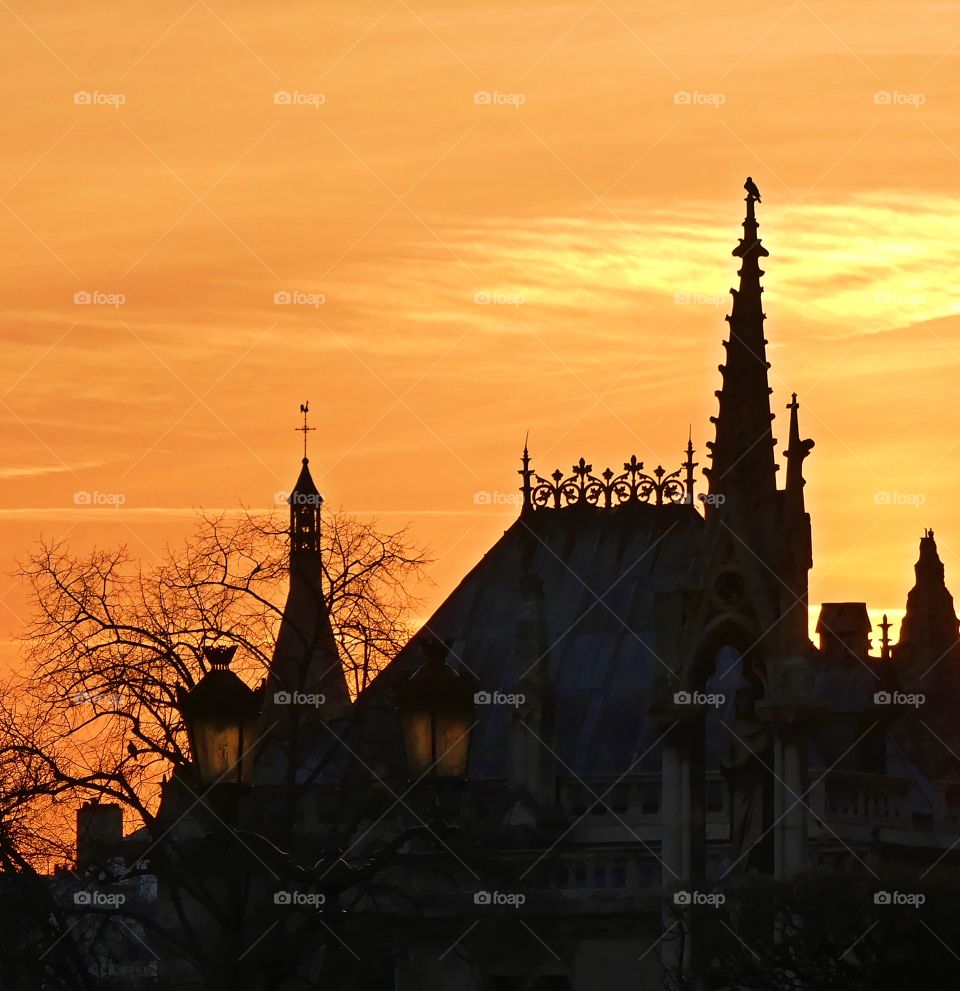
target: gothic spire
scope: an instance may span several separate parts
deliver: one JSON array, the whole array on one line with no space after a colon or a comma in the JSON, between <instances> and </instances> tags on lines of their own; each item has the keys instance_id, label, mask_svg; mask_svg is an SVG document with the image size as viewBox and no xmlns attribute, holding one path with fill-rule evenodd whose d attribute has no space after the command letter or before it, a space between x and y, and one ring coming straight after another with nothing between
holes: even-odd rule
<instances>
[{"instance_id":1,"label":"gothic spire","mask_svg":"<svg viewBox=\"0 0 960 991\"><path fill-rule=\"evenodd\" d=\"M302 735L299 728L332 714L349 702L349 694L329 614L324 584L324 572L321 551L321 508L323 501L310 472L308 458L304 455L300 473L288 500L290 515L289 535L290 543L289 587L267 679L263 717L264 722L289 739ZM306 423L307 406L302 404L304 438L309 428Z\"/></svg>"},{"instance_id":2,"label":"gothic spire","mask_svg":"<svg viewBox=\"0 0 960 991\"><path fill-rule=\"evenodd\" d=\"M896 649L898 655L923 651L931 654L931 663L946 651L955 652L957 647L958 623L952 596L946 587L944 567L937 550L933 530L927 529L920 541L919 556L915 566L915 584L908 594L905 614L901 624L899 640Z\"/></svg>"},{"instance_id":3,"label":"gothic spire","mask_svg":"<svg viewBox=\"0 0 960 991\"><path fill-rule=\"evenodd\" d=\"M739 289L731 290L733 301L731 314L726 317L729 327L729 339L724 342L727 362L719 367L722 377L722 388L716 392L719 402L718 415L710 419L716 426L716 440L708 444L712 465L707 471L710 495L725 497L720 501L731 514L755 517L756 513L769 513L774 503L775 484L774 439L772 435L768 377L769 364L766 359L760 259L769 256L759 237L755 208L760 196L755 187L748 189L742 239L732 253L741 260Z\"/></svg>"}]
</instances>

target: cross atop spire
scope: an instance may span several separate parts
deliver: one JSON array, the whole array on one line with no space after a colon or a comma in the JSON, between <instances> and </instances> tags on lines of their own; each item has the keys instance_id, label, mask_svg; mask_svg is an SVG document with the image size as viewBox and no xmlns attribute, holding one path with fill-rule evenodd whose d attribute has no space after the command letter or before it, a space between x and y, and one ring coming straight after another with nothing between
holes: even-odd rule
<instances>
[{"instance_id":1,"label":"cross atop spire","mask_svg":"<svg viewBox=\"0 0 960 991\"><path fill-rule=\"evenodd\" d=\"M300 404L300 411L303 415L303 426L294 429L298 432L302 432L303 436L304 453L303 456L305 464L307 461L307 447L308 433L317 429L308 426L309 400L305 402Z\"/></svg>"}]
</instances>

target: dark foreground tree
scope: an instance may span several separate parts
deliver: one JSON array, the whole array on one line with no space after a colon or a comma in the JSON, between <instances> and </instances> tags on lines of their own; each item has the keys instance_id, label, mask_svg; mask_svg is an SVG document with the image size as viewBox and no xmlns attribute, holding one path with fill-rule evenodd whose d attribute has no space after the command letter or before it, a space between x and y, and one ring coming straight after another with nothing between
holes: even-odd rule
<instances>
[{"instance_id":1,"label":"dark foreground tree","mask_svg":"<svg viewBox=\"0 0 960 991\"><path fill-rule=\"evenodd\" d=\"M230 960L235 977L224 976L222 986L279 987L280 974L315 973L317 957L327 970L345 954L336 936L342 897L377 873L383 853L342 858L343 842L369 814L369 793L336 809L337 826L309 863L228 821L211 793L200 787L190 761L176 687L191 688L206 674L205 648L213 644L238 646L235 670L251 687L263 679L270 661L289 580L286 521L241 514L200 518L193 538L151 566L136 560L125 547L76 555L63 544L43 544L20 568L32 594L33 620L24 637L24 665L0 693L0 865L3 871L2 912L22 914L19 938L21 957L4 961L2 991L9 987L127 987L152 977L151 960L172 952L214 981L225 970L217 939L204 941L199 932L248 941ZM343 515L327 514L322 534L323 594L351 692L361 691L409 637L414 587L427 560L403 530L390 533ZM127 833L142 836L143 861L122 863L102 861L83 871L61 866L54 881L41 872L72 862L76 809L87 800L121 806ZM159 800L163 781L177 788L191 815L160 813ZM295 888L308 898L298 912L274 898ZM181 823L200 818L205 836L192 835ZM158 918L156 885L163 887L166 911ZM288 957L285 969L276 958L265 968L263 954ZM247 931L262 937L257 951ZM331 921L310 920L326 911Z\"/></svg>"}]
</instances>

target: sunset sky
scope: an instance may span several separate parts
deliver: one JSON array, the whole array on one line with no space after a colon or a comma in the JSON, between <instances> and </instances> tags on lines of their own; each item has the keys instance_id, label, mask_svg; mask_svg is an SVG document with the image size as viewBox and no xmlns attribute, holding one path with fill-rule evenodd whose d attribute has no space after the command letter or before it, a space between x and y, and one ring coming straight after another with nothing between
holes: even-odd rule
<instances>
[{"instance_id":1,"label":"sunset sky","mask_svg":"<svg viewBox=\"0 0 960 991\"><path fill-rule=\"evenodd\" d=\"M778 450L785 446L789 392L799 392L802 432L817 442L805 469L815 545L810 601L866 599L873 613L902 611L923 527L933 527L952 591L960 594L960 295L955 274L960 266L960 3L679 3L339 3L186 2L64 5L43 0L0 0L3 128L0 158L2 320L0 560L6 575L42 533L81 547L126 542L147 560L183 534L197 508L270 507L299 471L298 403L312 402L311 466L328 503L397 528L407 521L435 559L423 612L438 602L515 517L518 458L527 429L535 468L544 474L584 457L600 470L636 455L651 465L678 466L689 428L703 465L729 303L747 174L762 188L758 217L768 251L765 299ZM23 593L11 578L0 579L6 656L25 618Z\"/></svg>"}]
</instances>

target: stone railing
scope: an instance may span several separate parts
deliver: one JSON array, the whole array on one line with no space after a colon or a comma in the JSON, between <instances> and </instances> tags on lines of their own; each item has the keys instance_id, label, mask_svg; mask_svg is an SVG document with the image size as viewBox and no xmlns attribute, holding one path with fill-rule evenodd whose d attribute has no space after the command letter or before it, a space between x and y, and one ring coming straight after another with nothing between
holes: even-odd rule
<instances>
[{"instance_id":1,"label":"stone railing","mask_svg":"<svg viewBox=\"0 0 960 991\"><path fill-rule=\"evenodd\" d=\"M661 781L659 771L625 776L591 777L587 779L561 779L559 786L560 806L570 817L584 825L595 823L625 823L631 825L660 824ZM729 790L721 772L711 771L706 773L705 816L708 824L729 823Z\"/></svg>"},{"instance_id":2,"label":"stone railing","mask_svg":"<svg viewBox=\"0 0 960 991\"><path fill-rule=\"evenodd\" d=\"M820 831L816 820L833 827L844 825L867 827L912 828L912 816L905 800L912 784L909 779L873 774L834 770L825 775L815 770L810 770L810 779L812 783L809 806L812 813L811 830Z\"/></svg>"}]
</instances>

